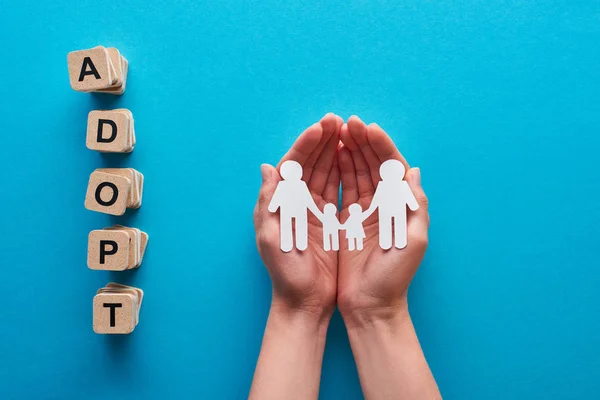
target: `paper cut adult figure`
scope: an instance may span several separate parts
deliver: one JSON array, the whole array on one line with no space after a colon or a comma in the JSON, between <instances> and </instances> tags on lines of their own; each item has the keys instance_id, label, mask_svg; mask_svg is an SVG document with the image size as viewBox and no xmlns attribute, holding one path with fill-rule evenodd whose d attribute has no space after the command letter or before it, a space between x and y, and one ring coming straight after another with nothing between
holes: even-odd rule
<instances>
[{"instance_id":1,"label":"paper cut adult figure","mask_svg":"<svg viewBox=\"0 0 600 400\"><path fill-rule=\"evenodd\" d=\"M346 237L348 241L348 250L352 251L355 250L363 250L363 240L366 236L363 226L363 222L366 218L363 213L360 204L354 203L349 206L349 216L346 221L341 227L346 230Z\"/></svg>"},{"instance_id":2,"label":"paper cut adult figure","mask_svg":"<svg viewBox=\"0 0 600 400\"><path fill-rule=\"evenodd\" d=\"M378 184L371 203L369 207L362 216L366 219L378 208L379 222L379 243L381 248L386 250L392 248L392 225L394 238L393 243L396 248L401 249L407 246L407 220L406 205L414 212L419 208L418 204L407 182L403 180L405 173L405 167L400 161L392 159L386 161L381 164L379 172L382 179Z\"/></svg>"},{"instance_id":3,"label":"paper cut adult figure","mask_svg":"<svg viewBox=\"0 0 600 400\"><path fill-rule=\"evenodd\" d=\"M336 215L337 209L335 205L331 203L327 203L324 207L322 223L323 223L323 246L325 251L331 251L329 250L338 251L339 249L339 231L342 227Z\"/></svg>"},{"instance_id":4,"label":"paper cut adult figure","mask_svg":"<svg viewBox=\"0 0 600 400\"><path fill-rule=\"evenodd\" d=\"M280 247L283 252L290 252L294 246L294 233L295 231L295 245L297 249L303 251L307 249L308 245L308 215L307 210L309 210L321 221L323 221L323 215L317 207L305 182L301 180L303 173L301 165L297 161L288 160L283 163L280 168L280 174L283 180L279 182L274 193L268 208L271 213L275 213L279 208L280 212ZM292 220L294 220L294 230L292 228Z\"/></svg>"}]
</instances>

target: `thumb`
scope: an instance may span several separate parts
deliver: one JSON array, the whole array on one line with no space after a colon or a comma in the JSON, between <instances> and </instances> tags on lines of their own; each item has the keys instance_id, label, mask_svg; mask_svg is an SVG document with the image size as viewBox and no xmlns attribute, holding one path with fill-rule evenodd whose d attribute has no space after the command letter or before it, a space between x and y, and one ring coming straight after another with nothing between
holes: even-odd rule
<instances>
[{"instance_id":1,"label":"thumb","mask_svg":"<svg viewBox=\"0 0 600 400\"><path fill-rule=\"evenodd\" d=\"M270 202L276 189L277 185L281 179L277 170L272 166L268 164L262 164L260 168L261 172L262 182L256 206L255 211L255 220L260 217L269 213L268 208Z\"/></svg>"},{"instance_id":2,"label":"thumb","mask_svg":"<svg viewBox=\"0 0 600 400\"><path fill-rule=\"evenodd\" d=\"M426 233L429 226L428 199L421 185L421 173L419 168L411 168L406 175L406 179L412 192L416 199L419 206L418 210L409 213L409 226L414 224L413 228Z\"/></svg>"}]
</instances>

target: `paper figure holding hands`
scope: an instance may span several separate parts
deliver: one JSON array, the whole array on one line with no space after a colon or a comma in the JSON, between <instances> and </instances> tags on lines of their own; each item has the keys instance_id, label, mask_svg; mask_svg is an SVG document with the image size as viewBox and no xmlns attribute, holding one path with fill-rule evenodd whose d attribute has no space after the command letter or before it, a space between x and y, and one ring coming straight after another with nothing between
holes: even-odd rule
<instances>
[{"instance_id":1,"label":"paper figure holding hands","mask_svg":"<svg viewBox=\"0 0 600 400\"><path fill-rule=\"evenodd\" d=\"M336 215L337 209L334 204L329 203L324 206L323 219L322 221L323 225L323 246L325 251L331 251L329 250L338 251L339 249L339 231L342 227Z\"/></svg>"},{"instance_id":2,"label":"paper figure holding hands","mask_svg":"<svg viewBox=\"0 0 600 400\"><path fill-rule=\"evenodd\" d=\"M317 207L305 182L301 180L303 172L300 164L296 161L288 160L283 163L280 168L280 174L283 180L279 182L267 210L274 214L279 208L280 212L280 247L283 252L290 252L294 246L294 233L295 231L295 247L299 250L303 251L307 249L308 245L308 209L321 221L323 221L323 215ZM292 219L295 221L294 230L292 228Z\"/></svg>"},{"instance_id":3,"label":"paper figure holding hands","mask_svg":"<svg viewBox=\"0 0 600 400\"><path fill-rule=\"evenodd\" d=\"M346 237L348 241L348 250L352 251L355 250L363 250L363 240L366 236L363 226L363 222L366 218L363 213L360 204L355 203L349 206L349 216L344 224L342 225L342 229L346 229Z\"/></svg>"},{"instance_id":4,"label":"paper figure holding hands","mask_svg":"<svg viewBox=\"0 0 600 400\"><path fill-rule=\"evenodd\" d=\"M396 248L401 249L407 246L407 216L406 205L410 210L415 211L419 208L418 204L407 182L403 180L405 173L405 167L399 160L387 160L381 164L379 173L382 179L378 184L370 206L363 215L366 220L376 209L378 209L379 221L379 242L382 249L390 249L392 246L392 225L394 230L393 234L394 238L393 243Z\"/></svg>"},{"instance_id":5,"label":"paper figure holding hands","mask_svg":"<svg viewBox=\"0 0 600 400\"><path fill-rule=\"evenodd\" d=\"M287 160L280 166L280 174L283 179L277 186L268 208L271 213L280 212L280 247L283 252L290 252L295 247L303 252L308 246L308 213L309 209L323 224L323 247L325 251L339 251L339 231L345 228L349 251L363 250L363 240L366 236L362 223L377 210L379 219L379 246L386 251L394 246L400 250L407 246L407 207L414 212L419 208L417 201L404 177L406 171L404 165L399 160L388 160L382 163L379 171L382 180L378 184L369 208L363 213L361 206L357 203L350 205L348 220L341 225L336 216L337 210L335 204L327 203L322 214L314 201L306 183L301 180L303 173L301 165L297 161Z\"/></svg>"}]
</instances>

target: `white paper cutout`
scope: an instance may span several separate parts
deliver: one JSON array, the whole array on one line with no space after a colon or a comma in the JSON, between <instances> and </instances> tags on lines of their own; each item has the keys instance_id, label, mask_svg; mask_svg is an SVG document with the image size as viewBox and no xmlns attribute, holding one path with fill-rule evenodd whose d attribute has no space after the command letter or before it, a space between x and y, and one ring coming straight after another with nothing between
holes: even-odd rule
<instances>
[{"instance_id":1,"label":"white paper cutout","mask_svg":"<svg viewBox=\"0 0 600 400\"><path fill-rule=\"evenodd\" d=\"M323 220L322 219L323 227L323 246L325 251L331 251L329 250L338 251L339 249L339 230L342 229L342 225L339 221L336 215L337 209L335 205L331 203L327 203L324 207Z\"/></svg>"},{"instance_id":2,"label":"white paper cutout","mask_svg":"<svg viewBox=\"0 0 600 400\"><path fill-rule=\"evenodd\" d=\"M308 213L309 209L323 224L323 247L325 251L339 251L339 230L346 230L349 251L363 250L363 240L366 236L362 223L377 210L379 219L379 244L382 249L387 250L394 246L400 250L407 246L407 214L406 207L413 211L418 210L419 206L405 178L405 166L399 160L387 160L380 165L380 175L382 179L378 184L369 208L364 212L359 204L355 203L349 206L349 216L344 224L340 223L336 216L337 210L335 204L327 203L322 214L312 197L306 183L302 179L302 168L300 164L289 159L280 166L280 174L283 180L279 182L268 208L271 213L280 212L280 247L283 252L290 252L294 247L303 252L308 246Z\"/></svg>"},{"instance_id":3,"label":"white paper cutout","mask_svg":"<svg viewBox=\"0 0 600 400\"><path fill-rule=\"evenodd\" d=\"M323 215L320 211L315 203L305 182L301 180L303 172L300 164L295 161L289 160L283 163L280 168L280 174L283 180L279 182L268 208L273 213L280 209L280 247L282 251L287 252L291 251L294 246L293 234L295 231L295 245L298 250L304 251L308 246L308 215L307 210L310 210L319 220L323 221ZM294 221L294 230L292 230L292 218Z\"/></svg>"},{"instance_id":4,"label":"white paper cutout","mask_svg":"<svg viewBox=\"0 0 600 400\"><path fill-rule=\"evenodd\" d=\"M379 243L381 248L386 250L392 248L392 227L393 225L394 246L399 249L406 247L407 243L407 218L406 205L414 212L419 208L418 204L407 182L403 180L405 175L405 167L399 160L386 160L380 167L380 175L382 179L378 184L370 206L363 215L366 220L376 209L378 209L379 221Z\"/></svg>"},{"instance_id":5,"label":"white paper cutout","mask_svg":"<svg viewBox=\"0 0 600 400\"><path fill-rule=\"evenodd\" d=\"M362 207L357 202L349 206L349 216L343 226L346 231L346 238L348 241L348 251L363 250L363 239L366 237L363 226L363 221L367 218L362 211Z\"/></svg>"}]
</instances>

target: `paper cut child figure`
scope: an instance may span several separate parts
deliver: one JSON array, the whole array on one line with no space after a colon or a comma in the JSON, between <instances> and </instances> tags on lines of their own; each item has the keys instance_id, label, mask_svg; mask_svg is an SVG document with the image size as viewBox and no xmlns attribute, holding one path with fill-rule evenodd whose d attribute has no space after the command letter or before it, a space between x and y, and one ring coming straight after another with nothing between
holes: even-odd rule
<instances>
[{"instance_id":1,"label":"paper cut child figure","mask_svg":"<svg viewBox=\"0 0 600 400\"><path fill-rule=\"evenodd\" d=\"M413 211L419 208L418 204L407 182L403 180L405 173L405 167L399 160L388 160L380 165L380 175L382 179L378 184L374 196L370 205L364 214L364 219L368 218L377 208L379 215L379 243L381 248L386 250L392 248L392 226L394 231L394 238L393 243L396 248L401 249L407 246L407 220L406 205Z\"/></svg>"},{"instance_id":2,"label":"paper cut child figure","mask_svg":"<svg viewBox=\"0 0 600 400\"><path fill-rule=\"evenodd\" d=\"M301 180L303 172L300 164L296 161L288 160L283 163L280 168L280 174L283 180L279 182L270 203L268 208L271 213L275 213L279 208L280 212L280 249L285 252L290 252L294 246L294 233L295 231L295 245L297 249L303 251L307 249L308 245L308 215L307 210L309 210L321 221L323 221L323 215L317 207L305 182ZM294 230L292 228L292 220L294 220Z\"/></svg>"},{"instance_id":3,"label":"paper cut child figure","mask_svg":"<svg viewBox=\"0 0 600 400\"><path fill-rule=\"evenodd\" d=\"M329 250L338 251L339 249L339 231L342 227L336 215L337 209L335 205L331 203L327 203L324 207L322 224L323 222L323 246L325 251L331 251Z\"/></svg>"},{"instance_id":4,"label":"paper cut child figure","mask_svg":"<svg viewBox=\"0 0 600 400\"><path fill-rule=\"evenodd\" d=\"M365 237L365 232L363 226L363 222L366 218L363 213L361 207L357 202L349 206L349 216L346 221L341 227L346 230L346 237L348 241L348 250L352 251L355 250L363 250L363 240Z\"/></svg>"}]
</instances>

